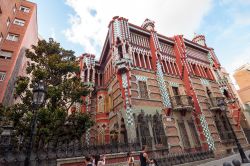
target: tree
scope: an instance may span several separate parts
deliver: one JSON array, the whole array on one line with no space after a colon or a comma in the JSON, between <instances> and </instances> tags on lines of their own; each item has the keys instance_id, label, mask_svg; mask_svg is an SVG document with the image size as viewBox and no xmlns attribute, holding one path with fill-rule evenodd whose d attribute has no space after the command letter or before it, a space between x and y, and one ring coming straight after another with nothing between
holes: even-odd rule
<instances>
[{"instance_id":1,"label":"tree","mask_svg":"<svg viewBox=\"0 0 250 166\"><path fill-rule=\"evenodd\" d=\"M63 138L72 139L78 139L80 140L84 132L93 125L90 114L79 112L74 112L70 114L68 112L74 103L83 103L82 96L86 96L88 93L88 88L81 81L79 75L79 65L73 51L66 50L60 47L60 44L51 39L48 40L50 41L40 40L36 46L32 45L32 50L26 50L26 57L30 59L26 70L30 77L18 77L16 83L15 92L15 96L20 102L8 108L2 107L2 117L7 117L2 119L11 121L16 131L16 134L21 138L27 138L30 133L30 125L34 112L34 108L32 102L32 89L34 84L40 80L43 80L47 88L47 92L44 107L37 108L37 121L36 144L38 147L40 143L45 143L49 140L54 139L58 140Z\"/></svg>"}]
</instances>

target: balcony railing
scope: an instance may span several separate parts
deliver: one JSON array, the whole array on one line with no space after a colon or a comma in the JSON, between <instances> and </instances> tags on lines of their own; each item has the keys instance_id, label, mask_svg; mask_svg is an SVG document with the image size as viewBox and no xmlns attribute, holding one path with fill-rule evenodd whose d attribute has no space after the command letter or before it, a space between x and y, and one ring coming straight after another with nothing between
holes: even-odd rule
<instances>
[{"instance_id":1,"label":"balcony railing","mask_svg":"<svg viewBox=\"0 0 250 166\"><path fill-rule=\"evenodd\" d=\"M224 97L212 97L208 99L209 103L209 109L212 110L219 110L220 109L219 104L224 102Z\"/></svg>"},{"instance_id":2,"label":"balcony railing","mask_svg":"<svg viewBox=\"0 0 250 166\"><path fill-rule=\"evenodd\" d=\"M188 110L192 110L193 108L193 101L191 97L186 95L177 95L172 97L171 96L171 101L173 109L174 110L184 110L184 109Z\"/></svg>"}]
</instances>

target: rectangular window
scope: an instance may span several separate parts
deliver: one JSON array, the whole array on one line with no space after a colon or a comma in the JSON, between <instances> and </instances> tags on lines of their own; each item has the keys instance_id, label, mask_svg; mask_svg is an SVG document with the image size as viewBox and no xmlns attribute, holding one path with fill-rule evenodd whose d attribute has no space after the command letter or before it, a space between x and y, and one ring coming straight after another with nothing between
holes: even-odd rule
<instances>
[{"instance_id":1,"label":"rectangular window","mask_svg":"<svg viewBox=\"0 0 250 166\"><path fill-rule=\"evenodd\" d=\"M216 75L217 79L221 79L221 77L218 71L219 70L214 70Z\"/></svg>"},{"instance_id":2,"label":"rectangular window","mask_svg":"<svg viewBox=\"0 0 250 166\"><path fill-rule=\"evenodd\" d=\"M6 23L7 27L9 26L10 22L10 18L8 18Z\"/></svg>"},{"instance_id":3,"label":"rectangular window","mask_svg":"<svg viewBox=\"0 0 250 166\"><path fill-rule=\"evenodd\" d=\"M174 101L173 101L175 106L175 104L178 105L176 106L181 105L181 96L179 95L179 91L178 87L172 87L174 97Z\"/></svg>"},{"instance_id":4,"label":"rectangular window","mask_svg":"<svg viewBox=\"0 0 250 166\"><path fill-rule=\"evenodd\" d=\"M0 53L0 58L3 59L11 59L13 52L9 51L1 50Z\"/></svg>"},{"instance_id":5,"label":"rectangular window","mask_svg":"<svg viewBox=\"0 0 250 166\"><path fill-rule=\"evenodd\" d=\"M0 81L4 81L6 74L6 72L1 72L0 70Z\"/></svg>"},{"instance_id":6,"label":"rectangular window","mask_svg":"<svg viewBox=\"0 0 250 166\"><path fill-rule=\"evenodd\" d=\"M178 87L172 87L173 92L174 96L178 96L179 94L179 92Z\"/></svg>"},{"instance_id":7,"label":"rectangular window","mask_svg":"<svg viewBox=\"0 0 250 166\"><path fill-rule=\"evenodd\" d=\"M13 12L15 13L17 8L16 5L16 3L13 8Z\"/></svg>"},{"instance_id":8,"label":"rectangular window","mask_svg":"<svg viewBox=\"0 0 250 166\"><path fill-rule=\"evenodd\" d=\"M6 39L12 41L18 41L19 37L19 35L13 34L11 34L9 33Z\"/></svg>"},{"instance_id":9,"label":"rectangular window","mask_svg":"<svg viewBox=\"0 0 250 166\"><path fill-rule=\"evenodd\" d=\"M30 12L30 8L24 6L20 6L20 9L19 10L23 12L28 13Z\"/></svg>"},{"instance_id":10,"label":"rectangular window","mask_svg":"<svg viewBox=\"0 0 250 166\"><path fill-rule=\"evenodd\" d=\"M147 88L146 81L139 81L138 84L139 84L140 96L142 98L148 99L149 97L148 98L148 93Z\"/></svg>"},{"instance_id":11,"label":"rectangular window","mask_svg":"<svg viewBox=\"0 0 250 166\"><path fill-rule=\"evenodd\" d=\"M24 26L25 22L26 21L22 20L15 18L14 22L12 23L20 26Z\"/></svg>"},{"instance_id":12,"label":"rectangular window","mask_svg":"<svg viewBox=\"0 0 250 166\"><path fill-rule=\"evenodd\" d=\"M3 34L1 32L0 34L0 42L1 42L3 38Z\"/></svg>"}]
</instances>

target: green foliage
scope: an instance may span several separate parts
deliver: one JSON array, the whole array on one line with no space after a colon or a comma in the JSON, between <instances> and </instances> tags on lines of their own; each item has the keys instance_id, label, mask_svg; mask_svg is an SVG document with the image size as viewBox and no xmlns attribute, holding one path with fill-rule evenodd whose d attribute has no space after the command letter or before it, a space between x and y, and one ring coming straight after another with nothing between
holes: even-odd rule
<instances>
[{"instance_id":1,"label":"green foliage","mask_svg":"<svg viewBox=\"0 0 250 166\"><path fill-rule=\"evenodd\" d=\"M79 77L79 65L73 51L66 50L60 47L60 44L51 39L48 42L44 40L39 41L36 46L32 46L32 50L26 50L26 55L31 61L28 63L27 72L31 77L18 77L16 82L15 95L20 101L19 103L7 108L0 106L0 122L3 123L7 119L12 122L17 134L26 137L30 135L30 123L33 117L35 111L37 111L37 128L36 137L37 143L51 139L57 139L62 136L70 138L76 138L80 139L84 132L94 124L89 114L78 112L69 115L68 110L76 102L82 103L82 96L86 96L88 93L88 87L84 86ZM32 90L34 83L40 80L43 80L46 86L46 92L45 105L35 110L32 103Z\"/></svg>"}]
</instances>

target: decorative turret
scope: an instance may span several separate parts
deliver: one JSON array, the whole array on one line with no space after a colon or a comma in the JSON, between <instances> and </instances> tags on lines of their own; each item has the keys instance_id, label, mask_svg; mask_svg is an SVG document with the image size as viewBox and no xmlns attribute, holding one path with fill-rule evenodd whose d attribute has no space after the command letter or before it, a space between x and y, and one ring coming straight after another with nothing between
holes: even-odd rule
<instances>
[{"instance_id":1,"label":"decorative turret","mask_svg":"<svg viewBox=\"0 0 250 166\"><path fill-rule=\"evenodd\" d=\"M113 32L111 37L113 54L113 63L117 69L117 72L123 72L124 70L128 70L130 65L132 62L131 50L130 43L130 39L131 39L129 30L128 25L128 19L126 19L122 17L116 16L117 17L113 17L113 19L110 23L109 27Z\"/></svg>"},{"instance_id":2,"label":"decorative turret","mask_svg":"<svg viewBox=\"0 0 250 166\"><path fill-rule=\"evenodd\" d=\"M206 47L207 46L206 43L205 36L203 35L199 35L195 33L194 36L193 40L192 41L198 44Z\"/></svg>"},{"instance_id":3,"label":"decorative turret","mask_svg":"<svg viewBox=\"0 0 250 166\"><path fill-rule=\"evenodd\" d=\"M141 27L150 31L154 30L152 31L154 31L155 24L154 26L155 22L147 18L146 20L145 18L145 20L141 26Z\"/></svg>"},{"instance_id":4,"label":"decorative turret","mask_svg":"<svg viewBox=\"0 0 250 166\"><path fill-rule=\"evenodd\" d=\"M91 54L89 54L85 53L85 55L84 53L80 59L81 69L81 78L84 83L92 87L95 85L95 55Z\"/></svg>"}]
</instances>

